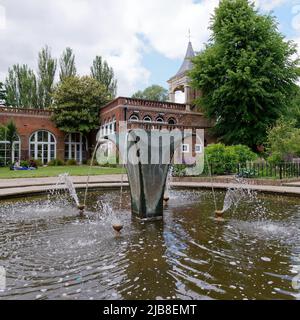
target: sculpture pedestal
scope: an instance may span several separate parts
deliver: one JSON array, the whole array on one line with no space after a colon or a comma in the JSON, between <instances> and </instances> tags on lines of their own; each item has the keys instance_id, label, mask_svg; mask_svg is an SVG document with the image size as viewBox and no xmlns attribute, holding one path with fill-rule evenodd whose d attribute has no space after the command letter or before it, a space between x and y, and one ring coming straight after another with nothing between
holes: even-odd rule
<instances>
[{"instance_id":1,"label":"sculpture pedestal","mask_svg":"<svg viewBox=\"0 0 300 320\"><path fill-rule=\"evenodd\" d=\"M131 209L133 214L140 219L155 219L162 218L163 214L163 202L166 179L168 174L169 164L134 164L136 165L127 164L127 169L130 188L131 196Z\"/></svg>"}]
</instances>

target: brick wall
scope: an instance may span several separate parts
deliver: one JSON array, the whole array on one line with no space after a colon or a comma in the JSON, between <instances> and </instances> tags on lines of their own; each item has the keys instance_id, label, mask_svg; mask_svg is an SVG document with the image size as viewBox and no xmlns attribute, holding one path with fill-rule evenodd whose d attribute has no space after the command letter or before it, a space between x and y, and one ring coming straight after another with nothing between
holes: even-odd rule
<instances>
[{"instance_id":1,"label":"brick wall","mask_svg":"<svg viewBox=\"0 0 300 320\"><path fill-rule=\"evenodd\" d=\"M64 140L65 134L57 128L51 120L51 116L50 112L44 111L35 110L35 113L27 112L26 109L23 112L9 111L9 108L5 108L0 110L0 124L5 125L11 118L14 122L16 124L21 141L21 159L29 159L29 140L31 135L35 132L41 130L45 130L51 132L55 136L57 143L56 148L57 158L64 160Z\"/></svg>"}]
</instances>

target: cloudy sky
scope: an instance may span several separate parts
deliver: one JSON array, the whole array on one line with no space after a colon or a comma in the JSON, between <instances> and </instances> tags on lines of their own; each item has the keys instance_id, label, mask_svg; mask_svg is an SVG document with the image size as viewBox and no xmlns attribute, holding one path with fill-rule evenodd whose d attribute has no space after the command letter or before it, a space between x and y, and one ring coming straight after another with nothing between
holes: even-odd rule
<instances>
[{"instance_id":1,"label":"cloudy sky","mask_svg":"<svg viewBox=\"0 0 300 320\"><path fill-rule=\"evenodd\" d=\"M118 95L130 95L138 89L142 89L151 84L157 83L166 87L166 80L175 74L181 63L185 53L188 39L188 29L191 29L191 38L195 50L200 51L210 34L207 28L210 17L219 1L213 0L75 0L0 0L0 81L4 80L9 66L15 63L25 63L36 70L38 50L46 44L50 46L55 57L59 57L64 48L68 46L75 50L77 70L81 74L88 74L93 58L97 55L102 55L115 70L118 80ZM300 44L300 0L255 0L256 4L262 12L273 11L278 18L280 31L289 39L293 39Z\"/></svg>"}]
</instances>

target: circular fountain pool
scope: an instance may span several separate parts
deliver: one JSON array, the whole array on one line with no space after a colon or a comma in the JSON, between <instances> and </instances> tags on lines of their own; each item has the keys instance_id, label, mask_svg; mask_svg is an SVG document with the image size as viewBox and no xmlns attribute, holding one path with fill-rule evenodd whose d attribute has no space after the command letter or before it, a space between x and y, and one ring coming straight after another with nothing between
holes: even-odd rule
<instances>
[{"instance_id":1,"label":"circular fountain pool","mask_svg":"<svg viewBox=\"0 0 300 320\"><path fill-rule=\"evenodd\" d=\"M275 196L260 195L255 201L246 201L227 213L223 222L215 222L212 194L208 191L192 191L171 191L170 200L164 214L164 221L147 222L143 223L131 217L129 193L124 194L122 211L118 212L119 191L98 192L90 192L88 199L87 218L80 218L72 202L63 198L50 200L45 197L1 202L0 215L0 265L6 268L6 290L0 292L0 299L294 299L300 297L298 287L297 276L300 269L300 199ZM124 226L120 236L116 236L112 226L112 222L120 219ZM216 195L219 208L223 205L224 193L219 191Z\"/></svg>"}]
</instances>

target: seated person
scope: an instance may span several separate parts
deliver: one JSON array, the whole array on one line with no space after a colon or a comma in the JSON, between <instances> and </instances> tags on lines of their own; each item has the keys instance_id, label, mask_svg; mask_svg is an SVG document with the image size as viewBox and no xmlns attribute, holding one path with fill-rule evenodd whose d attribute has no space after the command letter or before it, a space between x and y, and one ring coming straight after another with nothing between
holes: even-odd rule
<instances>
[{"instance_id":1,"label":"seated person","mask_svg":"<svg viewBox=\"0 0 300 320\"><path fill-rule=\"evenodd\" d=\"M13 170L34 170L37 168L33 167L32 168L29 164L29 168L28 166L21 166L19 160L18 160L14 163L13 168Z\"/></svg>"},{"instance_id":2,"label":"seated person","mask_svg":"<svg viewBox=\"0 0 300 320\"><path fill-rule=\"evenodd\" d=\"M29 163L29 166L30 170L34 170L38 168L36 162L35 161L31 159Z\"/></svg>"}]
</instances>

